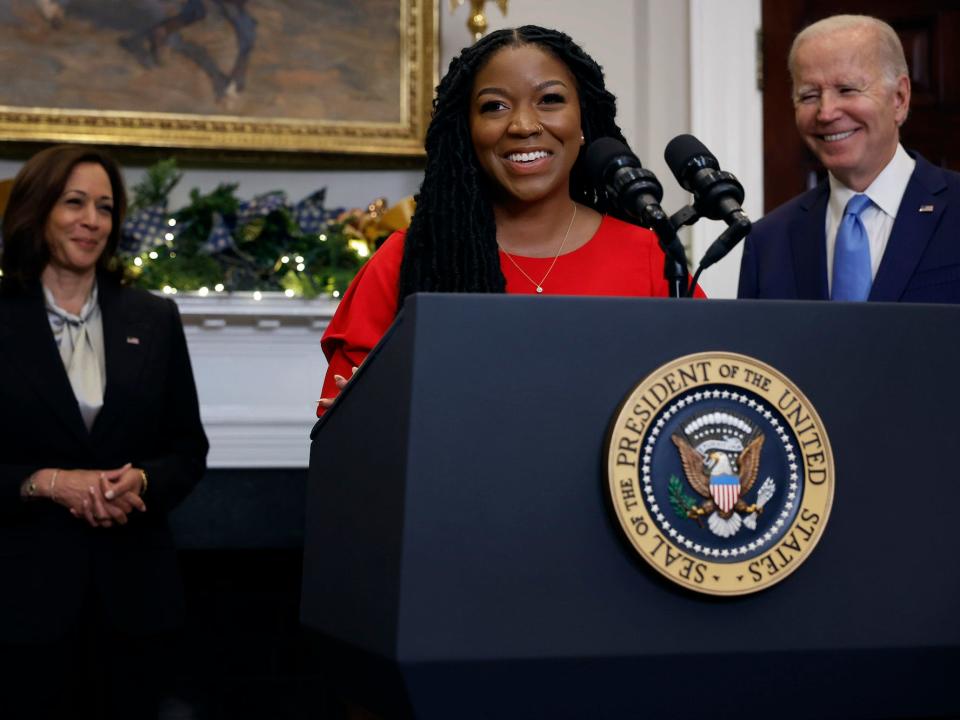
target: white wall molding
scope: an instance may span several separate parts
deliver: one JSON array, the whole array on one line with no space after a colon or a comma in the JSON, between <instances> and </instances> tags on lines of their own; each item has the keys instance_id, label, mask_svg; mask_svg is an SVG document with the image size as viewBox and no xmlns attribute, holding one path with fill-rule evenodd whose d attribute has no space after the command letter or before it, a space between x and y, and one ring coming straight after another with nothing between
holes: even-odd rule
<instances>
[{"instance_id":1,"label":"white wall molding","mask_svg":"<svg viewBox=\"0 0 960 720\"><path fill-rule=\"evenodd\" d=\"M176 299L182 317L199 394L202 421L211 444L207 465L213 468L306 468L309 461L309 432L315 420L315 410L327 364L320 348L320 339L338 305L334 300L287 298L278 293L264 293L258 302L250 292L224 295L194 296L177 295Z\"/></svg>"},{"instance_id":2,"label":"white wall molding","mask_svg":"<svg viewBox=\"0 0 960 720\"><path fill-rule=\"evenodd\" d=\"M669 141L677 135L688 131L690 124L689 9L685 3L668 0L644 0L639 3L634 54L639 82L635 89L633 102L636 107L637 126L632 147L644 166L653 171L662 183L664 193L661 205L668 212L673 212L689 202L689 196L674 180L664 158L664 149Z\"/></svg>"},{"instance_id":3,"label":"white wall molding","mask_svg":"<svg viewBox=\"0 0 960 720\"><path fill-rule=\"evenodd\" d=\"M721 168L735 174L747 191L743 210L754 220L761 218L763 207L763 174L762 95L756 84L757 33L761 26L760 0L728 0L722 3L711 0L688 0L690 19L689 31L691 132L703 142L719 160ZM700 282L710 298L736 298L742 243L722 261L705 272ZM692 235L693 257L699 259L713 240L723 231L724 225L717 221L701 220L694 226Z\"/></svg>"}]
</instances>

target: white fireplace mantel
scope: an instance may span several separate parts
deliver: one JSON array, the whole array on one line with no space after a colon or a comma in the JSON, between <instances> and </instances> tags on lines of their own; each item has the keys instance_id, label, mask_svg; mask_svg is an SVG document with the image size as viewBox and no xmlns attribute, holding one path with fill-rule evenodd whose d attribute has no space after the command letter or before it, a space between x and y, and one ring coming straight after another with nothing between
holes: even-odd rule
<instances>
[{"instance_id":1,"label":"white fireplace mantel","mask_svg":"<svg viewBox=\"0 0 960 720\"><path fill-rule=\"evenodd\" d=\"M316 405L327 364L320 347L320 339L338 304L332 299L307 300L287 297L279 293L264 293L259 301L250 293L210 294L206 296L176 295L186 334L201 407L201 417L210 442L208 465L213 468L307 468L309 457L309 432L315 420Z\"/></svg>"}]
</instances>

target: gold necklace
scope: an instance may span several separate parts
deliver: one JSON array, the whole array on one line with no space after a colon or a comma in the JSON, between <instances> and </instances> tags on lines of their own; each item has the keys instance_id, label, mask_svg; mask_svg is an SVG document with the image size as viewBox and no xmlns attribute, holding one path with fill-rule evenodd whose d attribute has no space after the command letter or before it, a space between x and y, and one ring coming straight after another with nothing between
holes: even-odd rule
<instances>
[{"instance_id":1,"label":"gold necklace","mask_svg":"<svg viewBox=\"0 0 960 720\"><path fill-rule=\"evenodd\" d=\"M520 273L534 285L538 294L543 292L543 284L556 264L570 233L576 217L577 211L577 206L574 202L574 211L561 243L553 260L540 282L536 282L516 261L511 254L504 249L498 242L498 245L503 252Z\"/></svg>"}]
</instances>

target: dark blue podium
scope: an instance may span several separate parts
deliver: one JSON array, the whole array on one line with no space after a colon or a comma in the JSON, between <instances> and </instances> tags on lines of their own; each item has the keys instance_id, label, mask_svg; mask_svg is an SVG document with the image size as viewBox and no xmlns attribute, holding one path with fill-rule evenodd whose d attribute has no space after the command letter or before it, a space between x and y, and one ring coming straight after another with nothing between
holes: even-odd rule
<instances>
[{"instance_id":1,"label":"dark blue podium","mask_svg":"<svg viewBox=\"0 0 960 720\"><path fill-rule=\"evenodd\" d=\"M393 327L313 434L305 542L301 621L341 649L362 702L387 717L457 718L948 717L960 715L960 696L951 683L960 667L960 535L955 504L960 426L960 308L948 306L485 296L421 295L409 300ZM781 584L757 594L724 599L698 595L668 583L633 554L611 514L604 477L606 432L622 400L647 373L682 354L721 350L743 353L774 366L796 383L816 407L828 431L836 460L836 499L825 535L806 563Z\"/></svg>"}]
</instances>

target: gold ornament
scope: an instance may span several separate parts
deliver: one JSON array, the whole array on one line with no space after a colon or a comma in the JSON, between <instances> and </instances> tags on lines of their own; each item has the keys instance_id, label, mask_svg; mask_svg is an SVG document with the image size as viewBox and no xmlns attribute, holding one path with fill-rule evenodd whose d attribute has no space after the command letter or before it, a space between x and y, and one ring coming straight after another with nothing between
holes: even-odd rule
<instances>
[{"instance_id":1,"label":"gold ornament","mask_svg":"<svg viewBox=\"0 0 960 720\"><path fill-rule=\"evenodd\" d=\"M473 36L475 42L479 40L485 33L488 27L488 23L485 15L484 8L486 0L470 0L470 16L467 22L467 26ZM505 17L507 13L508 0L494 0ZM465 0L451 0L451 12L455 12L458 8L464 4Z\"/></svg>"},{"instance_id":2,"label":"gold ornament","mask_svg":"<svg viewBox=\"0 0 960 720\"><path fill-rule=\"evenodd\" d=\"M380 240L397 230L404 229L409 225L415 206L414 198L410 196L389 207L386 198L376 199L365 208L355 208L344 211L336 218L336 222L343 224L343 232L349 239L348 243L363 257L369 255L361 248L364 244L371 253Z\"/></svg>"}]
</instances>

